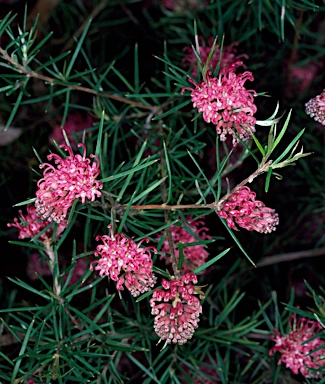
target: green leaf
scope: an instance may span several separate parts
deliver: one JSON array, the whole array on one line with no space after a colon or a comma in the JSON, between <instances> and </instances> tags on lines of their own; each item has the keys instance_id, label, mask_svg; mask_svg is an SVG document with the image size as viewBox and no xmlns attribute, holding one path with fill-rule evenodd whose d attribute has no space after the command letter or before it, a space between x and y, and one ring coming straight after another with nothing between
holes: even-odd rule
<instances>
[{"instance_id":1,"label":"green leaf","mask_svg":"<svg viewBox=\"0 0 325 384\"><path fill-rule=\"evenodd\" d=\"M214 257L210 260L193 271L194 274L198 274L212 265L220 259L225 255L228 253L231 248L228 248L216 256Z\"/></svg>"},{"instance_id":2,"label":"green leaf","mask_svg":"<svg viewBox=\"0 0 325 384\"><path fill-rule=\"evenodd\" d=\"M79 53L81 49L83 43L85 39L90 26L92 21L90 18L83 31L77 44L77 46L74 52L66 70L64 74L64 75L68 80L71 71Z\"/></svg>"},{"instance_id":3,"label":"green leaf","mask_svg":"<svg viewBox=\"0 0 325 384\"><path fill-rule=\"evenodd\" d=\"M29 337L33 328L35 319L33 319L30 324L26 332L25 337L20 350L19 355L20 357L23 353L24 354L26 348L29 340ZM22 362L22 359L18 359L14 367L12 374L11 383L14 384L15 382L15 380L19 370L19 368Z\"/></svg>"}]
</instances>

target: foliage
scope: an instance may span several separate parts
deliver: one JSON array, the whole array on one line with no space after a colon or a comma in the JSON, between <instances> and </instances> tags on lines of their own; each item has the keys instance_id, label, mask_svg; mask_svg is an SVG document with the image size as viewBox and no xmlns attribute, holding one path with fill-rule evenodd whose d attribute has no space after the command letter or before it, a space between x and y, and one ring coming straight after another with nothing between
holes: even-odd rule
<instances>
[{"instance_id":1,"label":"foliage","mask_svg":"<svg viewBox=\"0 0 325 384\"><path fill-rule=\"evenodd\" d=\"M207 1L204 7L189 8L191 1L177 2L187 7L172 9L164 1L77 1L59 2L45 23L42 15L33 20L29 9L16 4L18 14L0 12L0 77L1 119L5 128L20 127L24 133L9 146L1 147L2 186L9 197L4 201L3 223L13 222L12 204L22 210L35 201L36 182L47 175L39 168L59 157L68 160L60 145L64 142L73 148L75 156L86 157L75 143L84 143L88 153L99 157L101 197L85 202L75 199L66 218L66 228L61 232L57 223L49 222L38 234L17 240L17 230L12 226L1 231L1 236L12 243L3 252L21 252L19 268L0 280L0 379L7 383L42 382L137 383L292 383L301 382L314 383L316 379L293 375L283 366L277 366L277 357L269 356L274 328L286 333L289 314L295 313L325 324L323 289L315 290L306 282L310 297L300 303L293 291L287 293L287 279L281 268L285 261L322 254L323 236L324 167L323 132L304 112L304 103L323 89L324 27L321 18L325 2L310 0L254 0L247 2L237 0ZM157 290L171 279L179 279L191 247L208 250L210 259L192 271L200 281L195 289L201 292L202 318L192 338L185 345L159 343L150 309L151 290L136 298L127 290L116 290L114 278L101 277L88 267L95 261L96 237L108 234L109 224L112 236L122 233L136 243L147 240L157 251L153 256L153 271L158 278ZM237 53L248 55L239 71L252 71L255 80L252 87L257 93L256 131L250 131L250 139L244 142L237 134L238 148L221 139L213 124L205 121L192 103L192 84L207 80L208 70L215 79L222 73L221 57L214 68L209 67L216 46L222 53L232 42L238 42ZM255 190L258 197L279 212L280 222L277 232L259 234L236 227L232 230L219 214L234 193L246 185ZM25 273L26 261L36 254L47 266L51 276L44 276L35 264L33 278ZM201 72L193 79L192 68L183 68L185 46L191 46ZM316 68L307 88L294 70L307 67L312 62ZM207 62L200 62L200 37L214 40ZM173 226L182 227L196 242L186 243L173 241ZM210 235L203 240L191 222L203 220ZM89 116L91 120L89 127L69 132L68 124L84 122ZM52 130L65 127L62 142L51 140ZM322 286L324 279L315 264L312 276ZM164 241L169 244L170 253L162 252ZM317 218L305 227L301 224L311 217ZM27 227L23 219L13 226ZM80 262L88 266L79 274ZM22 189L20 171L26 182Z\"/></svg>"}]
</instances>

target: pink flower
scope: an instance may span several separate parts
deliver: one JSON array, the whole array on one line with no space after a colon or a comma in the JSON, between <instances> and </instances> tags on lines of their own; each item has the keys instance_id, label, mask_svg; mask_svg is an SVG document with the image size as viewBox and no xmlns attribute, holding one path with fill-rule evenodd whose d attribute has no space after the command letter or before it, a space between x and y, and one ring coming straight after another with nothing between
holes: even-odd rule
<instances>
[{"instance_id":1,"label":"pink flower","mask_svg":"<svg viewBox=\"0 0 325 384\"><path fill-rule=\"evenodd\" d=\"M292 92L302 92L306 91L311 84L315 77L318 71L318 67L315 63L311 61L303 66L297 65L289 66L288 80L290 84L293 88Z\"/></svg>"},{"instance_id":2,"label":"pink flower","mask_svg":"<svg viewBox=\"0 0 325 384\"><path fill-rule=\"evenodd\" d=\"M51 276L52 274L50 269L48 265L45 260L41 259L40 255L37 253L33 253L29 258L26 270L28 277L32 280L37 280L38 276L37 278L36 272L37 273L41 276Z\"/></svg>"},{"instance_id":3,"label":"pink flower","mask_svg":"<svg viewBox=\"0 0 325 384\"><path fill-rule=\"evenodd\" d=\"M10 227L15 227L19 229L19 239L32 238L37 235L50 224L50 221L40 219L36 212L36 207L29 205L26 206L27 214L23 215L22 210L19 210L20 220L21 222L18 221L18 218L14 218L14 223L8 223L7 226ZM40 236L38 238L39 241L43 241L52 240L54 228L52 224L52 227L47 230ZM58 239L59 235L63 232L67 225L67 221L63 221L58 224L56 231L56 239Z\"/></svg>"},{"instance_id":4,"label":"pink flower","mask_svg":"<svg viewBox=\"0 0 325 384\"><path fill-rule=\"evenodd\" d=\"M306 114L310 115L310 117L314 118L314 120L322 124L323 125L325 125L325 88L322 93L314 98L310 100L305 104L306 108Z\"/></svg>"},{"instance_id":5,"label":"pink flower","mask_svg":"<svg viewBox=\"0 0 325 384\"><path fill-rule=\"evenodd\" d=\"M220 63L220 68L224 67L228 67L243 58L247 59L249 57L244 54L237 56L235 55L237 51L235 47L239 44L235 42L228 46L223 46L222 55ZM182 60L184 67L192 67L192 76L195 77L198 75L198 60L192 48L187 46L182 50L188 52ZM199 48L199 53L201 61L205 66L213 44L215 38L209 37L208 46L202 36L197 39L201 40L202 44ZM220 50L219 45L216 45L212 56L210 61L209 66L216 69L220 56Z\"/></svg>"},{"instance_id":6,"label":"pink flower","mask_svg":"<svg viewBox=\"0 0 325 384\"><path fill-rule=\"evenodd\" d=\"M88 112L84 117L81 113L77 112L76 113L72 113L68 115L65 123L62 128L59 124L55 126L50 137L50 141L55 140L59 144L65 144L65 140L63 134L63 130L65 131L70 143L73 148L77 148L77 144L75 140L74 134L76 134L79 139L84 131L85 130L91 127L94 121L92 116Z\"/></svg>"},{"instance_id":7,"label":"pink flower","mask_svg":"<svg viewBox=\"0 0 325 384\"><path fill-rule=\"evenodd\" d=\"M163 6L168 9L178 12L183 13L197 11L204 8L207 4L207 0L162 0Z\"/></svg>"},{"instance_id":8,"label":"pink flower","mask_svg":"<svg viewBox=\"0 0 325 384\"><path fill-rule=\"evenodd\" d=\"M269 233L275 230L279 222L278 216L274 209L266 207L263 202L255 200L256 193L251 191L247 186L243 186L233 193L230 196L222 205L218 213L220 217L225 219L229 228L236 229L236 224L245 229L250 231L254 230L261 233Z\"/></svg>"},{"instance_id":9,"label":"pink flower","mask_svg":"<svg viewBox=\"0 0 325 384\"><path fill-rule=\"evenodd\" d=\"M217 361L214 361L214 366L211 366L211 362L209 358L205 358L203 364L198 367L199 368L194 371L196 372L191 372L188 366L184 364L181 365L183 371L184 370L187 374L188 375L195 375L196 378L194 379L193 384L212 384L221 383L218 373L215 367L219 366L218 365ZM182 376L180 378L181 380L181 384L188 384L188 380L189 380L188 376L186 377ZM200 374L203 373L211 379L209 380L207 379ZM190 378L193 380L194 376Z\"/></svg>"},{"instance_id":10,"label":"pink flower","mask_svg":"<svg viewBox=\"0 0 325 384\"><path fill-rule=\"evenodd\" d=\"M220 136L220 141L225 141L228 134L232 136L233 146L239 142L237 135L241 140L246 141L251 137L251 133L255 131L255 126L256 118L253 116L257 109L254 103L254 96L256 96L256 92L252 90L246 90L244 83L248 80L252 81L254 79L251 72L246 71L242 74L235 74L235 68L243 63L239 61L230 66L221 68L218 78L211 78L211 70L206 74L206 80L198 84L193 80L189 78L189 82L195 85L195 89L184 87L181 92L182 94L187 89L191 90L191 97L194 107L198 108L198 111L203 113L203 118L206 122L215 124L217 132Z\"/></svg>"},{"instance_id":11,"label":"pink flower","mask_svg":"<svg viewBox=\"0 0 325 384\"><path fill-rule=\"evenodd\" d=\"M150 300L150 305L152 308L151 314L155 315L154 324L155 331L161 340L166 340L165 345L172 343L185 344L187 340L191 339L198 325L199 320L199 316L202 312L202 308L199 300L194 294L200 294L200 298L204 298L202 292L197 289L199 288L189 283L197 284L197 276L191 273L186 273L178 279L174 277L169 281L162 279L162 285L164 289L157 289L153 292L153 296Z\"/></svg>"},{"instance_id":12,"label":"pink flower","mask_svg":"<svg viewBox=\"0 0 325 384\"><path fill-rule=\"evenodd\" d=\"M309 369L318 369L325 366L325 341L318 337L314 336L323 329L318 322L303 317L296 321L296 313L289 318L289 324L290 330L288 334L281 336L278 330L274 330L275 336L270 337L276 344L270 351L269 355L279 352L281 355L277 365L284 363L295 375L300 373L307 378L315 377L316 378L322 376L322 372L313 372Z\"/></svg>"},{"instance_id":13,"label":"pink flower","mask_svg":"<svg viewBox=\"0 0 325 384\"><path fill-rule=\"evenodd\" d=\"M147 291L156 284L156 278L152 271L153 264L150 251L157 253L156 249L152 247L141 248L140 246L143 241L150 241L146 238L137 244L131 239L126 237L120 233L114 236L111 232L111 235L96 236L96 241L101 240L103 244L98 245L94 252L95 256L100 256L100 259L92 262L90 266L91 270L98 270L100 276L108 276L113 280L117 282L117 290L123 290L123 284L131 293L135 297ZM98 264L94 267L92 266Z\"/></svg>"},{"instance_id":14,"label":"pink flower","mask_svg":"<svg viewBox=\"0 0 325 384\"><path fill-rule=\"evenodd\" d=\"M197 245L189 246L183 248L183 252L184 258L182 267L181 271L184 273L193 271L205 263L208 257L208 253L202 244ZM171 227L172 237L176 245L181 242L181 243L186 244L198 242L199 240L192 235L183 227L175 225ZM202 240L211 239L211 237L205 232L209 229L203 226L205 225L204 220L195 220L190 223L190 229ZM162 246L162 251L165 253L170 253L169 243L166 236ZM171 264L171 258L169 257L161 256L161 258L165 259L167 264ZM175 248L175 256L178 262L179 254L179 249ZM188 218L189 221L192 218Z\"/></svg>"},{"instance_id":15,"label":"pink flower","mask_svg":"<svg viewBox=\"0 0 325 384\"><path fill-rule=\"evenodd\" d=\"M98 157L94 155L89 155L96 160L90 165L91 160L86 157L86 148L84 144L78 144L78 146L83 148L84 153L82 157L80 154L74 155L71 148L65 145L60 146L70 154L65 159L56 154L52 154L48 155L48 160L54 159L56 167L48 163L41 164L40 168L47 167L43 172L43 178L38 181L38 191L35 193L37 198L35 203L37 216L45 220L59 222L65 219L68 210L72 205L75 199L80 198L83 205L87 199L94 201L96 197L100 197L103 184L95 179L100 174L99 165L99 161Z\"/></svg>"}]
</instances>

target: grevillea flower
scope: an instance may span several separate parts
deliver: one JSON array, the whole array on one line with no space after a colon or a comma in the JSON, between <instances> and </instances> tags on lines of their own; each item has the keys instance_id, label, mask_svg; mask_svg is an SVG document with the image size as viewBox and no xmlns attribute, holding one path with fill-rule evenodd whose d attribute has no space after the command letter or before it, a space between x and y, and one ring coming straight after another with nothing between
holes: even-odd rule
<instances>
[{"instance_id":1,"label":"grevillea flower","mask_svg":"<svg viewBox=\"0 0 325 384\"><path fill-rule=\"evenodd\" d=\"M237 41L228 46L223 46L221 59L220 64L220 68L229 66L240 60L249 58L246 54L242 54L236 57L236 48L238 45ZM187 52L185 56L182 61L184 68L191 67L192 71L191 73L194 78L198 75L198 59L194 52L192 47L187 46L183 50ZM198 53L204 66L206 63L215 39L211 36L208 40L208 46L203 37L199 36L198 39L202 44L199 48ZM218 44L215 44L214 52L210 60L209 67L216 68L219 61L221 51Z\"/></svg>"},{"instance_id":2,"label":"grevillea flower","mask_svg":"<svg viewBox=\"0 0 325 384\"><path fill-rule=\"evenodd\" d=\"M43 172L43 178L38 181L38 191L35 193L37 198L35 203L37 216L45 220L59 222L65 219L68 210L72 205L75 199L80 198L83 205L87 199L94 201L96 197L100 197L102 192L98 191L103 187L102 183L95 179L100 174L99 165L99 160L97 156L91 154L90 157L96 159L92 164L90 159L86 157L86 147L83 143L77 145L83 148L83 157L80 154L74 155L71 148L65 145L60 146L70 154L65 158L61 158L58 154L52 154L48 155L48 160L54 159L56 166L46 163L41 164L40 168L46 168Z\"/></svg>"},{"instance_id":3,"label":"grevillea flower","mask_svg":"<svg viewBox=\"0 0 325 384\"><path fill-rule=\"evenodd\" d=\"M207 0L162 0L162 3L165 8L172 10L176 12L184 13L190 11L190 12L194 12L204 8L207 4Z\"/></svg>"},{"instance_id":4,"label":"grevillea flower","mask_svg":"<svg viewBox=\"0 0 325 384\"><path fill-rule=\"evenodd\" d=\"M27 265L26 270L28 277L32 280L37 280L38 276L37 278L36 272L37 273L41 276L51 276L52 274L50 269L46 261L41 258L40 254L36 253L33 253L29 258Z\"/></svg>"},{"instance_id":5,"label":"grevillea flower","mask_svg":"<svg viewBox=\"0 0 325 384\"><path fill-rule=\"evenodd\" d=\"M243 186L229 196L229 198L225 201L217 212L220 217L225 219L229 228L236 229L236 224L241 227L250 231L254 230L261 233L269 233L275 230L279 222L278 214L276 213L274 209L266 207L263 202L255 200L256 193L250 190L247 186Z\"/></svg>"},{"instance_id":6,"label":"grevillea flower","mask_svg":"<svg viewBox=\"0 0 325 384\"><path fill-rule=\"evenodd\" d=\"M64 130L69 140L70 144L73 148L77 148L77 146L74 135L77 135L78 138L80 138L84 130L85 130L91 127L94 121L92 116L88 112L85 116L78 112L76 112L68 115L65 123L63 127L59 124L55 126L50 137L50 141L54 140L60 145L65 143L64 135L63 134L63 130Z\"/></svg>"},{"instance_id":7,"label":"grevillea flower","mask_svg":"<svg viewBox=\"0 0 325 384\"><path fill-rule=\"evenodd\" d=\"M218 364L216 360L212 363L210 359L206 358L200 366L194 372L189 369L188 365L184 364L181 365L182 371L186 372L187 376L185 378L183 375L179 376L181 384L188 384L189 382L195 384L214 384L221 383L221 381L217 371ZM209 376L209 379L205 378Z\"/></svg>"},{"instance_id":8,"label":"grevillea flower","mask_svg":"<svg viewBox=\"0 0 325 384\"><path fill-rule=\"evenodd\" d=\"M237 135L241 140L246 141L251 137L251 133L255 131L255 126L256 118L253 116L257 109L254 103L254 97L257 93L253 90L246 90L244 83L248 80L253 81L254 79L251 72L247 71L241 74L236 74L234 69L243 63L239 61L231 65L221 69L218 78L211 78L211 71L208 71L205 80L198 84L194 80L188 79L196 88L183 87L181 94L186 90L191 90L191 97L194 107L198 108L198 111L203 113L203 119L208 123L213 123L216 127L217 132L220 136L220 141L225 141L228 135L232 136L233 146L239 142Z\"/></svg>"},{"instance_id":9,"label":"grevillea flower","mask_svg":"<svg viewBox=\"0 0 325 384\"><path fill-rule=\"evenodd\" d=\"M310 117L314 118L314 120L322 124L323 125L325 125L325 88L322 93L314 98L310 100L305 104L306 108L306 114L310 115Z\"/></svg>"},{"instance_id":10,"label":"grevillea flower","mask_svg":"<svg viewBox=\"0 0 325 384\"><path fill-rule=\"evenodd\" d=\"M202 309L199 299L194 295L199 294L202 299L204 294L190 282L197 284L197 276L191 273L187 273L179 278L172 278L170 282L162 278L162 285L164 289L156 289L153 293L150 303L152 309L151 314L155 315L154 324L155 331L161 340L166 340L165 345L172 343L185 344L187 340L191 339L198 325L199 319Z\"/></svg>"},{"instance_id":11,"label":"grevillea flower","mask_svg":"<svg viewBox=\"0 0 325 384\"><path fill-rule=\"evenodd\" d=\"M319 69L315 62L311 61L302 66L297 64L291 65L293 66L288 66L288 80L289 84L292 89L292 93L297 91L301 93L306 91L309 87L315 78Z\"/></svg>"},{"instance_id":12,"label":"grevillea flower","mask_svg":"<svg viewBox=\"0 0 325 384\"><path fill-rule=\"evenodd\" d=\"M144 241L148 242L150 240L146 239L137 244L131 239L126 237L121 233L113 235L111 231L111 235L96 236L96 241L101 240L103 244L98 245L94 252L95 256L100 256L100 259L93 261L90 265L90 269L98 270L100 276L109 276L112 280L117 281L117 290L124 290L123 285L129 290L134 297L149 290L156 282L156 278L152 271L153 264L151 256L151 251L157 253L156 249L152 246L144 248L141 247L141 243Z\"/></svg>"},{"instance_id":13,"label":"grevillea flower","mask_svg":"<svg viewBox=\"0 0 325 384\"><path fill-rule=\"evenodd\" d=\"M181 271L184 273L193 271L205 263L209 255L205 248L203 244L199 244L191 246L187 246L183 248L183 253L184 257ZM180 243L186 244L198 242L199 240L189 233L186 227L173 225L171 228L171 231L173 240L176 245ZM211 239L211 236L206 233L208 230L203 220L195 220L190 223L190 228L192 232L196 235L202 240ZM161 249L164 253L170 253L169 243L166 236ZM169 257L161 256L161 259L165 259L167 264L171 264L171 258ZM179 249L175 248L175 255L177 262L179 257ZM192 219L189 216L188 220Z\"/></svg>"},{"instance_id":14,"label":"grevillea flower","mask_svg":"<svg viewBox=\"0 0 325 384\"><path fill-rule=\"evenodd\" d=\"M318 322L303 317L296 321L296 313L289 318L289 326L290 330L288 334L281 336L278 330L274 330L275 335L270 338L275 342L275 346L271 349L269 354L271 355L277 352L281 354L278 364L284 363L295 375L299 373L308 378L314 377L317 378L323 375L322 373L313 371L325 366L325 341L318 337L314 337L323 329Z\"/></svg>"},{"instance_id":15,"label":"grevillea flower","mask_svg":"<svg viewBox=\"0 0 325 384\"><path fill-rule=\"evenodd\" d=\"M14 223L8 223L7 226L10 227L15 227L19 229L19 239L32 238L36 236L44 229L50 224L50 221L40 219L36 212L36 208L30 205L26 205L27 214L23 214L22 210L19 210L20 222L18 218L14 218ZM53 236L54 226L52 225L48 230L38 237L38 241L43 241L51 240ZM63 221L59 223L55 233L56 233L56 240L67 226L67 221Z\"/></svg>"}]
</instances>

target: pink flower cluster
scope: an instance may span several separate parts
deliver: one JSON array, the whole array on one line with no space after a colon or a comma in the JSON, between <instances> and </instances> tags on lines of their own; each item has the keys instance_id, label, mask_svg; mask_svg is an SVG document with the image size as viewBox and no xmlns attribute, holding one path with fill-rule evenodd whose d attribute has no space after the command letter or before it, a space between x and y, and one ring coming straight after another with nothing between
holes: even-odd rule
<instances>
[{"instance_id":1,"label":"pink flower cluster","mask_svg":"<svg viewBox=\"0 0 325 384\"><path fill-rule=\"evenodd\" d=\"M306 114L310 115L310 117L315 118L313 119L323 125L325 125L325 88L322 93L314 98L310 100L305 104L306 108Z\"/></svg>"},{"instance_id":2,"label":"pink flower cluster","mask_svg":"<svg viewBox=\"0 0 325 384\"><path fill-rule=\"evenodd\" d=\"M193 271L205 263L208 257L208 253L202 244L196 244L198 245L188 246L183 249L183 253L184 257L181 271L184 273ZM198 242L198 239L191 235L184 227L175 225L171 227L172 238L175 244L181 243L186 244ZM202 240L211 239L211 236L207 234L208 228L204 226L205 224L203 220L196 220L191 223L191 230ZM161 250L165 253L170 253L170 247L167 238L165 238ZM161 259L165 259L167 264L171 264L171 257L161 256ZM175 248L175 255L177 262L179 258L179 249ZM189 220L192 218L186 218Z\"/></svg>"},{"instance_id":3,"label":"pink flower cluster","mask_svg":"<svg viewBox=\"0 0 325 384\"><path fill-rule=\"evenodd\" d=\"M269 233L275 230L279 222L278 216L274 209L266 207L263 202L255 200L256 193L251 191L247 186L243 186L233 193L230 196L222 205L220 210L218 211L218 215L226 220L228 227L232 229L237 229L236 224L241 227L250 231L254 230L261 233Z\"/></svg>"},{"instance_id":4,"label":"pink flower cluster","mask_svg":"<svg viewBox=\"0 0 325 384\"><path fill-rule=\"evenodd\" d=\"M300 373L307 378L316 377L314 378L320 377L323 373L310 371L310 369L318 369L325 366L325 340L314 336L323 329L318 322L302 317L297 322L295 314L289 318L290 332L282 337L278 330L274 330L275 336L270 337L276 344L270 351L270 356L278 351L281 355L277 365L284 363L295 375Z\"/></svg>"},{"instance_id":5,"label":"pink flower cluster","mask_svg":"<svg viewBox=\"0 0 325 384\"><path fill-rule=\"evenodd\" d=\"M70 144L73 148L77 148L77 144L74 135L77 135L78 138L81 137L82 131L83 131L91 127L94 121L92 116L88 112L84 117L80 112L76 112L68 115L65 123L63 127L59 124L55 126L50 137L50 141L54 140L60 145L66 143L63 134L63 130L64 130L69 140Z\"/></svg>"},{"instance_id":6,"label":"pink flower cluster","mask_svg":"<svg viewBox=\"0 0 325 384\"><path fill-rule=\"evenodd\" d=\"M60 146L70 154L65 159L56 154L52 154L48 155L48 160L54 159L56 167L48 163L41 164L40 168L46 167L43 173L43 178L38 181L38 191L35 193L37 198L35 203L37 215L44 220L54 221L59 223L66 218L67 212L72 205L75 199L80 198L84 205L86 198L92 201L101 196L102 183L95 179L100 174L99 165L99 161L98 157L94 155L89 155L96 160L91 164L91 160L86 157L86 148L84 144L77 145L83 148L84 153L82 157L80 154L74 155L71 148L65 145Z\"/></svg>"},{"instance_id":7,"label":"pink flower cluster","mask_svg":"<svg viewBox=\"0 0 325 384\"><path fill-rule=\"evenodd\" d=\"M197 11L203 8L207 5L207 1L205 0L162 0L162 3L165 8L178 12L183 13L190 11L190 12Z\"/></svg>"},{"instance_id":8,"label":"pink flower cluster","mask_svg":"<svg viewBox=\"0 0 325 384\"><path fill-rule=\"evenodd\" d=\"M309 87L316 76L318 71L318 66L312 60L303 66L296 64L288 67L289 70L288 77L289 84L292 89L292 93L297 92L305 92Z\"/></svg>"},{"instance_id":9,"label":"pink flower cluster","mask_svg":"<svg viewBox=\"0 0 325 384\"><path fill-rule=\"evenodd\" d=\"M50 224L50 221L40 219L36 212L36 208L30 205L26 205L27 214L23 214L21 209L20 211L19 209L20 223L18 218L14 218L14 223L8 223L7 226L10 227L15 227L19 229L19 239L32 238L36 236L44 229ZM38 238L39 241L47 241L52 239L53 235L54 227L52 226L40 236ZM58 225L56 232L56 238L58 238L62 232L63 232L67 225L67 221L61 221Z\"/></svg>"},{"instance_id":10,"label":"pink flower cluster","mask_svg":"<svg viewBox=\"0 0 325 384\"><path fill-rule=\"evenodd\" d=\"M228 135L232 136L233 146L239 142L238 136L241 140L246 141L251 137L251 133L255 131L255 126L256 118L253 116L257 109L254 103L254 96L256 96L256 92L252 90L246 90L244 83L248 80L253 81L253 77L251 72L247 71L241 74L236 74L234 69L243 63L239 61L229 66L221 68L218 78L212 78L210 70L206 76L206 80L198 84L193 79L188 79L195 87L194 89L186 87L182 89L181 94L187 89L191 91L191 97L194 107L198 108L198 111L203 113L203 119L208 123L213 123L216 127L217 132L220 136L220 141L225 141Z\"/></svg>"},{"instance_id":11,"label":"pink flower cluster","mask_svg":"<svg viewBox=\"0 0 325 384\"><path fill-rule=\"evenodd\" d=\"M193 337L192 336L198 326L199 319L202 309L199 299L194 294L200 294L200 298L204 298L202 292L196 287L190 283L197 284L197 276L191 273L186 273L178 279L173 277L170 282L162 278L162 285L164 289L156 289L153 293L150 303L152 309L151 313L155 315L154 324L155 331L161 340L166 340L166 344L174 343L183 344Z\"/></svg>"},{"instance_id":12,"label":"pink flower cluster","mask_svg":"<svg viewBox=\"0 0 325 384\"><path fill-rule=\"evenodd\" d=\"M206 358L203 363L203 364L198 367L198 369L196 369L194 373L196 378L191 383L196 384L214 384L221 383L221 381L218 373L216 369L218 365L217 361L214 361L214 365L215 367L212 366L211 367L211 363L210 359ZM188 366L184 364L180 365L184 371L188 374L191 374L190 370ZM189 383L188 378L187 376L186 378L182 376L180 377L181 381L181 384L187 384ZM211 379L209 380L207 379L200 374L203 373ZM193 380L191 377L190 380Z\"/></svg>"},{"instance_id":13,"label":"pink flower cluster","mask_svg":"<svg viewBox=\"0 0 325 384\"><path fill-rule=\"evenodd\" d=\"M92 262L90 266L91 270L98 270L100 276L108 276L113 280L117 282L117 290L123 290L123 284L131 293L135 297L147 291L156 284L156 278L152 271L153 264L150 251L157 252L154 247L141 248L140 246L143 241L149 241L146 238L137 244L131 239L126 237L122 233L114 235L110 235L97 236L96 241L101 240L103 244L98 245L94 252L95 256L100 256L100 259Z\"/></svg>"},{"instance_id":14,"label":"pink flower cluster","mask_svg":"<svg viewBox=\"0 0 325 384\"><path fill-rule=\"evenodd\" d=\"M244 58L247 59L248 57L245 53L236 57L236 47L239 43L235 42L228 46L223 46L221 59L220 62L220 68L224 67L228 67L238 61ZM192 47L187 46L183 50L186 52L188 52L182 60L183 64L185 68L190 67L192 68L191 76L196 77L198 74L198 61L197 57L194 52ZM201 37L197 38L203 43L199 48L199 52L197 52L200 56L203 65L207 64L206 63L212 47L213 46L214 38L210 36L207 46L205 40ZM219 61L221 51L220 50L219 45L215 45L214 52L210 60L209 67L216 68Z\"/></svg>"},{"instance_id":15,"label":"pink flower cluster","mask_svg":"<svg viewBox=\"0 0 325 384\"><path fill-rule=\"evenodd\" d=\"M33 253L29 258L27 265L26 270L28 277L32 280L37 280L38 276L37 278L36 272L37 273L41 276L51 276L52 274L50 269L46 261L42 259L41 258L40 254L36 253Z\"/></svg>"}]
</instances>

